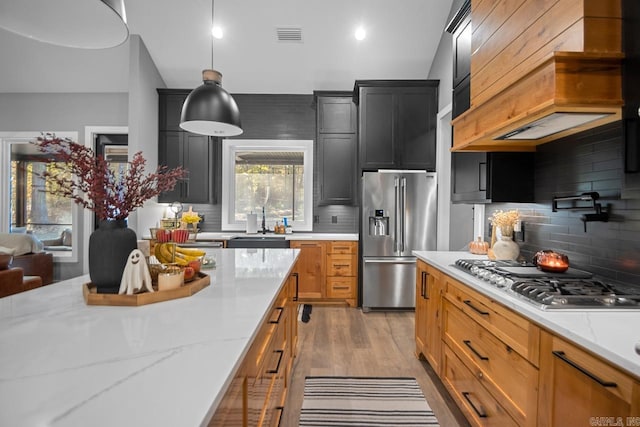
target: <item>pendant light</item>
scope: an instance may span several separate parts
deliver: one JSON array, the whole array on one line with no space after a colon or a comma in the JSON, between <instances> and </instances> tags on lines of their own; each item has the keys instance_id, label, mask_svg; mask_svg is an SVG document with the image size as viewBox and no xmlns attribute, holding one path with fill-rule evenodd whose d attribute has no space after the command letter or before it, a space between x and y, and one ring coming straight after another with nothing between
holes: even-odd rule
<instances>
[{"instance_id":1,"label":"pendant light","mask_svg":"<svg viewBox=\"0 0 640 427\"><path fill-rule=\"evenodd\" d=\"M198 134L214 136L233 136L240 135L243 131L241 127L240 114L236 103L232 96L221 87L222 74L213 69L213 38L212 36L211 59L211 69L202 70L203 84L192 91L186 98L182 108L180 126L184 130ZM212 28L214 21L214 1L212 0L211 15Z\"/></svg>"},{"instance_id":2,"label":"pendant light","mask_svg":"<svg viewBox=\"0 0 640 427\"><path fill-rule=\"evenodd\" d=\"M129 34L126 19L124 0L13 0L0 2L0 28L34 40L66 47L92 49L101 49L115 47L125 42Z\"/></svg>"}]
</instances>

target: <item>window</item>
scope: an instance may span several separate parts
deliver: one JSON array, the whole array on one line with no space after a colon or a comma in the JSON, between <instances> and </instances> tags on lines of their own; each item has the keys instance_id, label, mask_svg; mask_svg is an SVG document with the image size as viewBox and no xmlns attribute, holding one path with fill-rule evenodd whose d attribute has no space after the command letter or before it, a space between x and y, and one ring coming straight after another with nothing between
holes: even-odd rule
<instances>
[{"instance_id":1,"label":"window","mask_svg":"<svg viewBox=\"0 0 640 427\"><path fill-rule=\"evenodd\" d=\"M23 136L31 133L20 133L19 136L4 137L0 135L3 150L2 161L4 171L0 181L9 183L0 192L2 200L8 202L4 205L10 208L1 214L2 221L1 230L11 232L23 232L30 233L44 243L46 250L52 252L57 261L77 262L77 233L74 233L74 224L77 223L78 208L71 199L54 195L46 191L51 184L39 176L46 170L56 173L59 165L54 162L48 164L46 156L30 143L41 133L33 133L33 137ZM71 138L77 140L77 133L57 133L58 136Z\"/></svg>"},{"instance_id":2,"label":"window","mask_svg":"<svg viewBox=\"0 0 640 427\"><path fill-rule=\"evenodd\" d=\"M276 222L282 222L285 217L295 231L312 231L313 181L313 140L237 140L223 140L222 217L222 230L244 230L246 226L246 214L253 212L260 218L264 206L267 228L272 229Z\"/></svg>"}]
</instances>

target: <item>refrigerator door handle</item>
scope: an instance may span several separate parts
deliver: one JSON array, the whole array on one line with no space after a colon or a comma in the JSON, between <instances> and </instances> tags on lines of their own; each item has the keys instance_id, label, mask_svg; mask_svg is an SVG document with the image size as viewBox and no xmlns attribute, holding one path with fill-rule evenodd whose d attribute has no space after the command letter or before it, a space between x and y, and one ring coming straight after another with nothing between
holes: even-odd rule
<instances>
[{"instance_id":1,"label":"refrigerator door handle","mask_svg":"<svg viewBox=\"0 0 640 427\"><path fill-rule=\"evenodd\" d=\"M403 177L401 180L401 198L400 215L401 213L400 220L400 246L399 251L402 253L405 249L405 234L406 228L405 224L406 218L406 195L407 191L406 184L406 178Z\"/></svg>"},{"instance_id":2,"label":"refrigerator door handle","mask_svg":"<svg viewBox=\"0 0 640 427\"><path fill-rule=\"evenodd\" d=\"M401 206L400 197L400 181L397 175L394 179L394 217L394 252L399 253L400 251L400 219L401 215L400 210Z\"/></svg>"}]
</instances>

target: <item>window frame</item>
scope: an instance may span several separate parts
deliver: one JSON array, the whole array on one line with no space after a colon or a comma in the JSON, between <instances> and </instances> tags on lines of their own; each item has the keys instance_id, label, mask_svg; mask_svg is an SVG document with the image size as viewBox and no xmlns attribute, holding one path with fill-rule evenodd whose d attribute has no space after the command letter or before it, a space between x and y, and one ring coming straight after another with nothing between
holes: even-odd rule
<instances>
[{"instance_id":1,"label":"window frame","mask_svg":"<svg viewBox=\"0 0 640 427\"><path fill-rule=\"evenodd\" d=\"M34 140L42 134L41 132L0 132L0 145L2 149L0 155L0 163L2 166L0 176L0 195L1 205L6 207L6 209L0 209L0 232L8 233L10 228L10 215L9 208L10 204L11 156L11 149L14 144L27 144ZM82 207L72 202L72 250L59 253L55 251L49 251L53 256L54 262L65 263L77 263L79 259L80 243L79 236L82 230L80 219ZM50 131L60 138L69 138L74 141L78 141L78 132L72 131Z\"/></svg>"},{"instance_id":2,"label":"window frame","mask_svg":"<svg viewBox=\"0 0 640 427\"><path fill-rule=\"evenodd\" d=\"M313 140L278 140L256 139L223 139L222 144L222 201L221 230L226 231L246 231L246 221L235 221L235 158L237 152L248 151L294 151L303 153L304 181L304 219L300 221L291 221L292 231L312 231L313 225L313 173L314 156Z\"/></svg>"}]
</instances>

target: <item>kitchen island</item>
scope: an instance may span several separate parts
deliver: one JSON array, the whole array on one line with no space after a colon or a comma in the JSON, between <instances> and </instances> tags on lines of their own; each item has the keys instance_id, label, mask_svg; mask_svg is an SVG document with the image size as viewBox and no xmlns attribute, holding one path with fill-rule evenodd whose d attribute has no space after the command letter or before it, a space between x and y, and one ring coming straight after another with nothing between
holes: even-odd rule
<instances>
[{"instance_id":1,"label":"kitchen island","mask_svg":"<svg viewBox=\"0 0 640 427\"><path fill-rule=\"evenodd\" d=\"M0 426L129 426L192 426L207 425L243 361L260 327L271 314L270 308L288 279L299 253L297 249L223 249L214 253L217 269L202 271L211 275L211 284L191 297L135 307L87 306L82 295L82 284L90 281L87 275L0 299Z\"/></svg>"}]
</instances>

